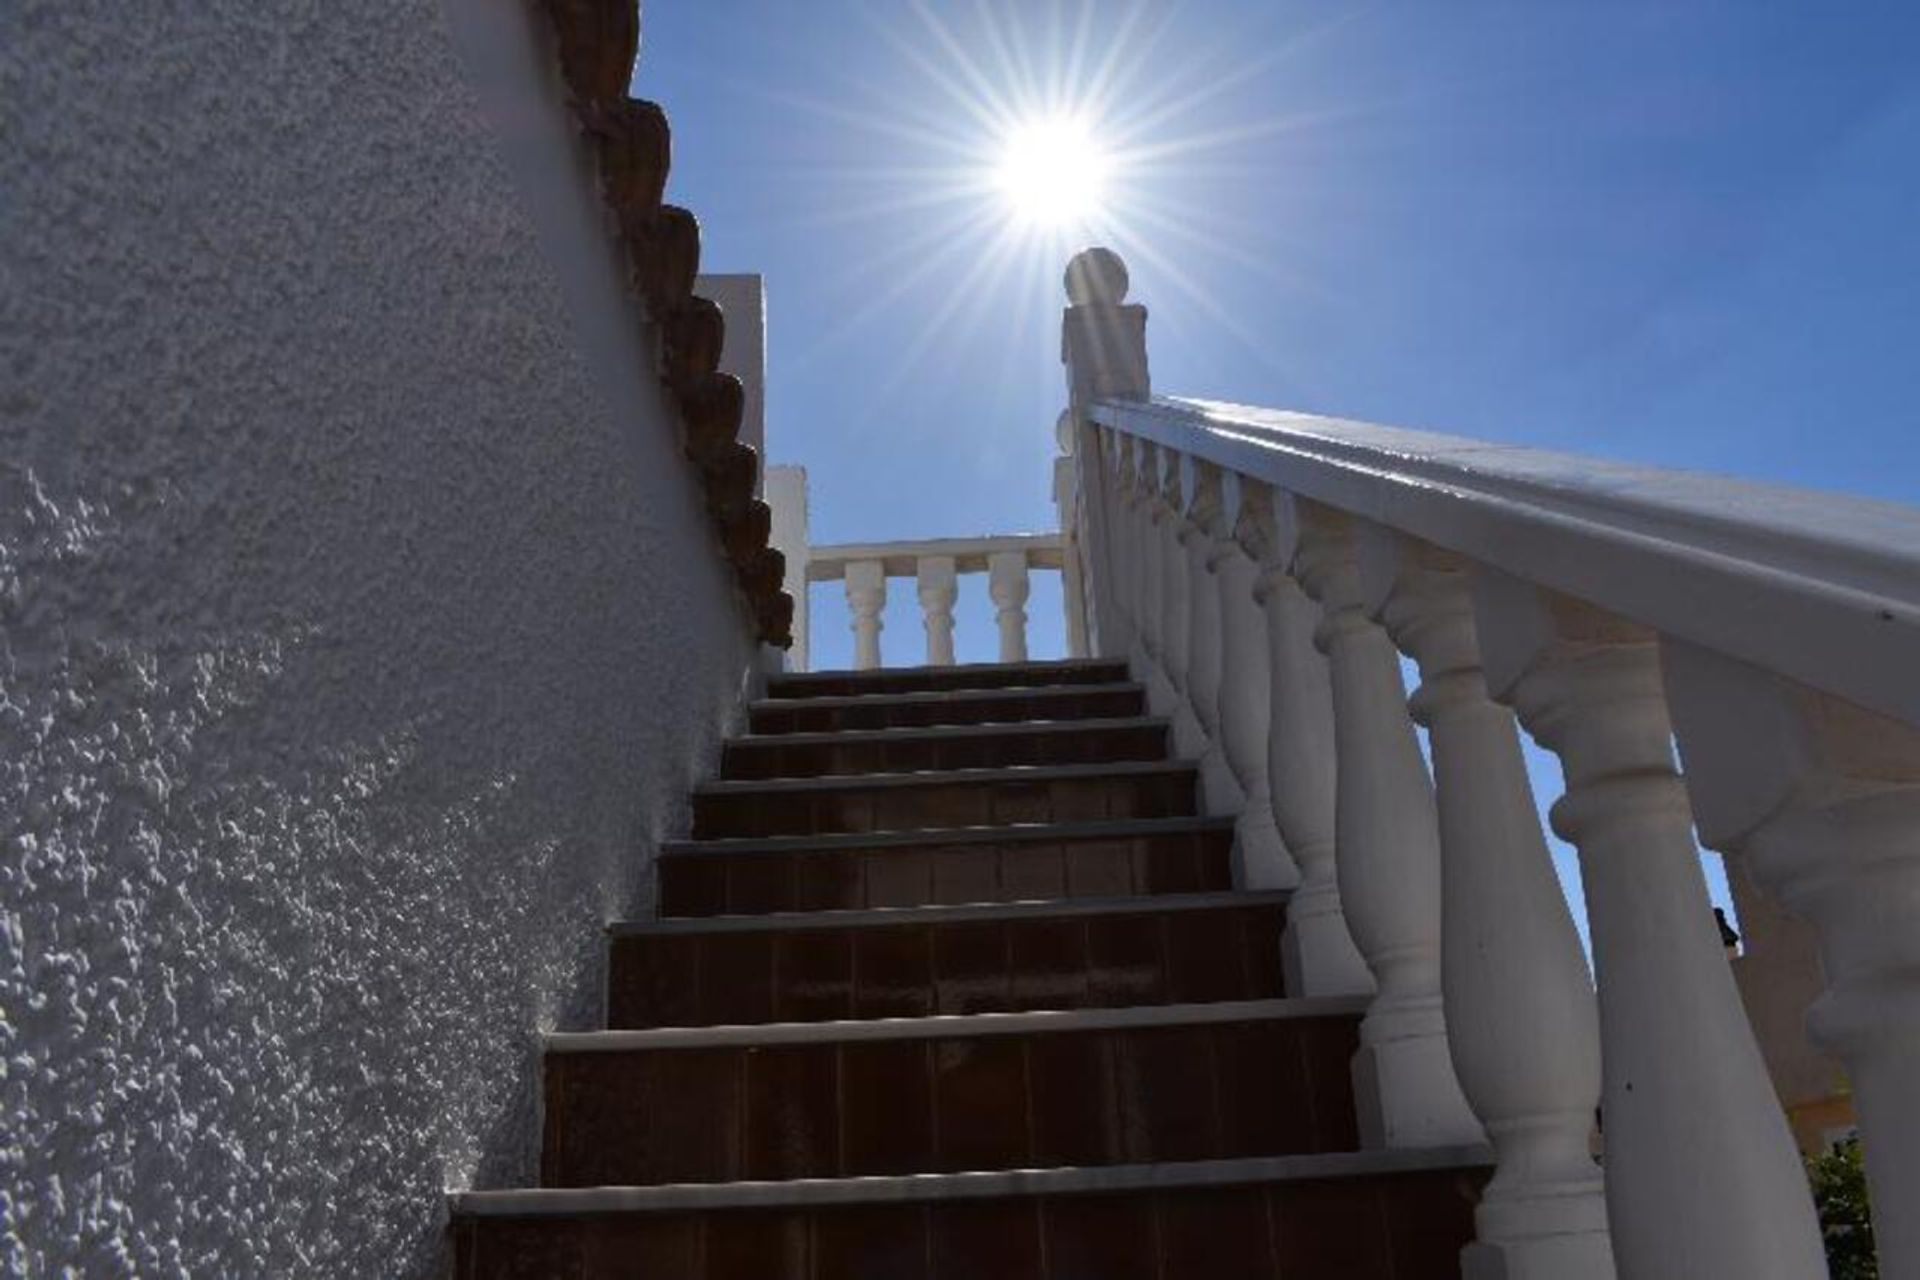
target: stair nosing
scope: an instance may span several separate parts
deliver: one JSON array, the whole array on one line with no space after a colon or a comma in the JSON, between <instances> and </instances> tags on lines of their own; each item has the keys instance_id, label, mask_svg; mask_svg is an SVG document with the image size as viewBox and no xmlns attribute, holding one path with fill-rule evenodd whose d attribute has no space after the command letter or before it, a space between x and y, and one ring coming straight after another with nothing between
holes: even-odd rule
<instances>
[{"instance_id":1,"label":"stair nosing","mask_svg":"<svg viewBox=\"0 0 1920 1280\"><path fill-rule=\"evenodd\" d=\"M846 928L861 929L949 922L1063 918L1120 914L1198 911L1285 905L1292 895L1286 890L1228 891L1074 899L1056 898L960 904L932 904L903 907L860 908L709 916L682 916L616 921L606 927L613 938Z\"/></svg>"},{"instance_id":2,"label":"stair nosing","mask_svg":"<svg viewBox=\"0 0 1920 1280\"><path fill-rule=\"evenodd\" d=\"M1034 765L864 773L761 779L717 779L699 784L692 790L696 796L725 796L769 792L821 791L871 787L887 789L929 785L1059 780L1113 776L1141 776L1159 773L1199 773L1198 760L1177 758L1145 761L1119 761L1061 765Z\"/></svg>"},{"instance_id":3,"label":"stair nosing","mask_svg":"<svg viewBox=\"0 0 1920 1280\"><path fill-rule=\"evenodd\" d=\"M983 675L995 673L1034 672L1045 673L1081 670L1105 667L1128 670L1125 658L1066 658L1008 662L929 664L914 666L837 669L801 672L783 672L770 675L767 681L769 690L777 686L868 679L877 680L908 675L921 675L953 671Z\"/></svg>"},{"instance_id":4,"label":"stair nosing","mask_svg":"<svg viewBox=\"0 0 1920 1280\"><path fill-rule=\"evenodd\" d=\"M733 854L808 853L903 846L1090 839L1231 831L1237 822L1234 815L1185 815L1162 818L1109 819L1074 823L1021 823L938 828L908 828L892 831L666 840L659 847L660 858Z\"/></svg>"},{"instance_id":5,"label":"stair nosing","mask_svg":"<svg viewBox=\"0 0 1920 1280\"><path fill-rule=\"evenodd\" d=\"M862 1043L897 1040L958 1039L1242 1022L1364 1016L1370 996L1323 996L1075 1009L952 1014L896 1018L627 1029L543 1033L542 1046L547 1054L668 1051L685 1049L810 1044Z\"/></svg>"},{"instance_id":6,"label":"stair nosing","mask_svg":"<svg viewBox=\"0 0 1920 1280\"><path fill-rule=\"evenodd\" d=\"M793 733L749 733L727 739L725 747L768 748L778 746L952 738L985 737L1014 733L1057 734L1070 732L1146 728L1171 728L1170 717L1144 715L1140 716L1074 719L973 722L953 725L891 726L875 729L808 731Z\"/></svg>"},{"instance_id":7,"label":"stair nosing","mask_svg":"<svg viewBox=\"0 0 1920 1280\"><path fill-rule=\"evenodd\" d=\"M1055 685L1015 686L847 695L830 695L813 698L762 698L749 701L749 713L778 708L811 707L875 706L891 703L904 705L951 700L987 700L993 697L1016 696L1064 697L1071 694L1126 692L1146 692L1141 682L1129 681Z\"/></svg>"},{"instance_id":8,"label":"stair nosing","mask_svg":"<svg viewBox=\"0 0 1920 1280\"><path fill-rule=\"evenodd\" d=\"M740 1182L495 1190L455 1192L449 1196L452 1215L463 1218L564 1216L630 1212L687 1212L714 1209L824 1206L1175 1190L1260 1183L1315 1181L1489 1167L1495 1162L1491 1149L1481 1143L1143 1164Z\"/></svg>"}]
</instances>

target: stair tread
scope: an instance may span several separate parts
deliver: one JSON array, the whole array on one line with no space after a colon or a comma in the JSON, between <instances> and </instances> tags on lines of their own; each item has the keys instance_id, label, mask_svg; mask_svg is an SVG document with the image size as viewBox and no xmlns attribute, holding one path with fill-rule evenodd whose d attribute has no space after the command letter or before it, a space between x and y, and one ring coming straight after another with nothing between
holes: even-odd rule
<instances>
[{"instance_id":1,"label":"stair tread","mask_svg":"<svg viewBox=\"0 0 1920 1280\"><path fill-rule=\"evenodd\" d=\"M868 669L839 669L775 675L768 680L768 698L781 701L805 698L808 687L922 681L962 681L968 683L951 686L969 688L1018 688L1023 678L1105 672L1126 675L1126 662L1113 659L1062 659L1008 663L979 663L909 667L880 667ZM983 685L970 682L1008 677L1015 683Z\"/></svg>"},{"instance_id":2,"label":"stair tread","mask_svg":"<svg viewBox=\"0 0 1920 1280\"><path fill-rule=\"evenodd\" d=\"M1039 781L1062 779L1141 776L1174 773L1198 773L1199 763L1191 759L1098 762L1088 764L1003 766L999 767L850 774L763 779L721 779L700 784L693 789L696 796L729 796L771 791L819 791L979 783Z\"/></svg>"},{"instance_id":3,"label":"stair tread","mask_svg":"<svg viewBox=\"0 0 1920 1280\"><path fill-rule=\"evenodd\" d=\"M1476 1144L1250 1157L1185 1162L736 1182L469 1191L451 1195L453 1215L471 1217L515 1217L923 1201L1201 1188L1255 1183L1360 1178L1457 1169L1485 1169L1494 1163L1490 1148Z\"/></svg>"},{"instance_id":4,"label":"stair tread","mask_svg":"<svg viewBox=\"0 0 1920 1280\"><path fill-rule=\"evenodd\" d=\"M729 837L666 841L659 846L662 857L704 856L711 854L786 853L914 846L1031 841L1067 841L1231 830L1235 824L1233 816L1179 816L1159 818L1136 818L1057 823L1029 823L938 828L915 828L897 831L836 833L763 837Z\"/></svg>"},{"instance_id":5,"label":"stair tread","mask_svg":"<svg viewBox=\"0 0 1920 1280\"><path fill-rule=\"evenodd\" d=\"M1052 699L1066 699L1094 693L1144 692L1145 686L1132 680L1096 683L998 687L824 696L815 698L765 698L752 700L749 711L793 709L802 706L812 710L842 706L859 707L963 701L988 701L1010 697ZM1026 721L1007 721L996 723L1017 724Z\"/></svg>"},{"instance_id":6,"label":"stair tread","mask_svg":"<svg viewBox=\"0 0 1920 1280\"><path fill-rule=\"evenodd\" d=\"M1363 1016L1370 999L1359 997L1285 997L1277 999L1080 1009L952 1014L916 1017L819 1022L792 1022L743 1025L551 1032L542 1037L546 1051L558 1053L625 1052L725 1046L834 1043L1036 1034L1310 1018Z\"/></svg>"},{"instance_id":7,"label":"stair tread","mask_svg":"<svg viewBox=\"0 0 1920 1280\"><path fill-rule=\"evenodd\" d=\"M728 915L705 917L670 917L612 922L607 931L616 937L823 929L860 929L965 921L1048 919L1113 914L1139 914L1230 909L1287 903L1290 891L1233 891L1078 899L1034 899L1021 901Z\"/></svg>"},{"instance_id":8,"label":"stair tread","mask_svg":"<svg viewBox=\"0 0 1920 1280\"><path fill-rule=\"evenodd\" d=\"M950 725L914 726L784 733L751 733L727 739L726 747L803 746L821 744L910 741L999 736L1020 733L1043 734L1095 732L1105 730L1171 727L1167 717L1145 715L1141 716L1076 719L999 721Z\"/></svg>"}]
</instances>

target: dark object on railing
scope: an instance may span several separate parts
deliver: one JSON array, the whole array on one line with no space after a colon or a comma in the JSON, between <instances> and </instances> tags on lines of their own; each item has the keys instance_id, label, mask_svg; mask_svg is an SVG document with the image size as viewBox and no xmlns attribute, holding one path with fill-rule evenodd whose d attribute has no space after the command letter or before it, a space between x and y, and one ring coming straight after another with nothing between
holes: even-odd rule
<instances>
[{"instance_id":1,"label":"dark object on railing","mask_svg":"<svg viewBox=\"0 0 1920 1280\"><path fill-rule=\"evenodd\" d=\"M555 33L562 73L577 104L607 103L623 95L630 80L638 50L640 32L638 7L634 0L541 0Z\"/></svg>"},{"instance_id":2,"label":"dark object on railing","mask_svg":"<svg viewBox=\"0 0 1920 1280\"><path fill-rule=\"evenodd\" d=\"M663 324L662 379L675 393L684 397L698 382L717 368L724 345L725 321L721 307L710 299L695 295L688 298L666 315Z\"/></svg>"}]
</instances>

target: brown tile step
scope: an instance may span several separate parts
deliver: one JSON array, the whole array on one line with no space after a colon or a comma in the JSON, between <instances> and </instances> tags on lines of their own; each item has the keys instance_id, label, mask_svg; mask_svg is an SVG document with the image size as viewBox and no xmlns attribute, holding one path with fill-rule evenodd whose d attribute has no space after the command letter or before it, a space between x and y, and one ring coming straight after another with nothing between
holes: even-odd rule
<instances>
[{"instance_id":1,"label":"brown tile step","mask_svg":"<svg viewBox=\"0 0 1920 1280\"><path fill-rule=\"evenodd\" d=\"M668 843L657 862L660 913L670 917L692 917L1215 892L1233 889L1230 853L1234 828L1231 817L1153 819Z\"/></svg>"},{"instance_id":2,"label":"brown tile step","mask_svg":"<svg viewBox=\"0 0 1920 1280\"><path fill-rule=\"evenodd\" d=\"M967 664L939 667L886 668L862 671L838 670L772 676L767 683L767 696L771 699L798 699L882 693L905 693L1111 683L1129 679L1127 664L1123 660L1069 659L1017 663Z\"/></svg>"},{"instance_id":3,"label":"brown tile step","mask_svg":"<svg viewBox=\"0 0 1920 1280\"><path fill-rule=\"evenodd\" d=\"M1075 684L1002 690L996 689L822 697L803 699L756 700L749 705L748 728L755 734L806 732L1096 718L1109 719L1141 715L1146 708L1144 686L1126 681L1098 684Z\"/></svg>"},{"instance_id":4,"label":"brown tile step","mask_svg":"<svg viewBox=\"0 0 1920 1280\"><path fill-rule=\"evenodd\" d=\"M1491 1169L1484 1147L1307 1155L1179 1164L693 1186L468 1192L451 1197L454 1280L953 1280L1459 1280L1459 1252L1472 1237L1474 1207Z\"/></svg>"},{"instance_id":5,"label":"brown tile step","mask_svg":"<svg viewBox=\"0 0 1920 1280\"><path fill-rule=\"evenodd\" d=\"M785 835L811 835L1184 816L1197 812L1197 768L1187 761L1147 761L1073 765L872 774L843 777L710 782L694 788L692 834L696 840Z\"/></svg>"},{"instance_id":6,"label":"brown tile step","mask_svg":"<svg viewBox=\"0 0 1920 1280\"><path fill-rule=\"evenodd\" d=\"M821 1023L549 1034L545 1040L542 1183L549 1186L643 1185L1147 1163L1350 1150L1359 1145L1349 1070L1365 999L1319 998Z\"/></svg>"},{"instance_id":7,"label":"brown tile step","mask_svg":"<svg viewBox=\"0 0 1920 1280\"><path fill-rule=\"evenodd\" d=\"M1280 955L1286 893L1175 894L1161 897L758 915L620 923L611 927L607 1025L615 1029L865 1019L1280 998Z\"/></svg>"},{"instance_id":8,"label":"brown tile step","mask_svg":"<svg viewBox=\"0 0 1920 1280\"><path fill-rule=\"evenodd\" d=\"M727 780L756 780L874 773L1161 760L1168 754L1168 720L1152 717L1119 718L933 727L912 727L752 736L728 740L723 749L721 777Z\"/></svg>"}]
</instances>

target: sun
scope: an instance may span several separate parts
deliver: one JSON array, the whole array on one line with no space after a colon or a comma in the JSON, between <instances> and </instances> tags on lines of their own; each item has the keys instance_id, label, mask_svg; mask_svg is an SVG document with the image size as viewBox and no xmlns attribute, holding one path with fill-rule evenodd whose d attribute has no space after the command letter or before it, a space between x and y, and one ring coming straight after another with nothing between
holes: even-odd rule
<instances>
[{"instance_id":1,"label":"sun","mask_svg":"<svg viewBox=\"0 0 1920 1280\"><path fill-rule=\"evenodd\" d=\"M1061 115L1022 122L1006 133L994 175L995 183L1017 220L1036 229L1068 229L1093 220L1103 212L1112 161L1084 120L1078 116Z\"/></svg>"}]
</instances>

